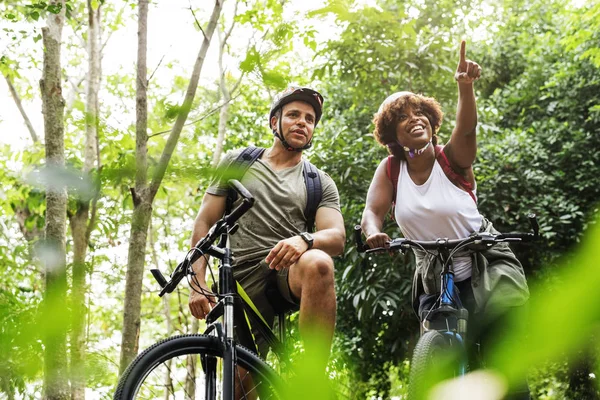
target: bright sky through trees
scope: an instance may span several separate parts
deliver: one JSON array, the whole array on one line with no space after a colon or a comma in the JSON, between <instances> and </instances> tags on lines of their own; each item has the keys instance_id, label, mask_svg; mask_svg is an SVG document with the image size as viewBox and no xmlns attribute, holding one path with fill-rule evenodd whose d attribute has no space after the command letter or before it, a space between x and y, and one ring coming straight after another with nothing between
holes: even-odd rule
<instances>
[{"instance_id":1,"label":"bright sky through trees","mask_svg":"<svg viewBox=\"0 0 600 400\"><path fill-rule=\"evenodd\" d=\"M190 12L190 0L154 1L149 8L148 39L148 61L149 75L155 72L152 79L157 81L159 87L170 84L175 76L187 76L192 67L202 39L202 34L196 27L195 17L201 21L207 20L210 12L209 6L203 13L197 10L195 16ZM137 26L131 10L127 10L126 23L109 37L103 52L102 71L104 77L117 73L134 73L137 48ZM0 143L9 143L20 149L29 144L31 139L9 91L5 79L0 79ZM38 82L41 75L41 64L37 68L21 69L20 73L31 85L31 98L23 99L23 105L38 135L43 137L43 123ZM284 11L288 18L294 19L306 12L324 6L321 0L295 0L287 3ZM230 52L240 58L225 60L228 69L235 71L244 54L247 38L246 32L238 28L230 41L231 45L239 51ZM218 76L218 66L216 62L208 62L203 69L200 84L214 86ZM324 41L332 38L338 30L333 25L333 20L329 18L322 21L318 27L320 35L316 40ZM29 38L17 44L24 54L29 51L41 53L41 41L35 43ZM225 1L223 15L232 15L234 1ZM213 42L206 57L210 60L216 60L217 46ZM135 120L132 112L127 118L119 117L119 121L124 124L130 124ZM0 43L0 54L6 54L9 40ZM66 98L74 88L66 83L63 88L63 94ZM35 26L37 33L45 23L41 18ZM11 23L6 20L0 19L0 30ZM25 29L32 30L32 23L20 23ZM175 103L183 100L183 92L179 98L168 99ZM73 32L65 27L65 38ZM357 3L370 4L373 0L364 0ZM165 68L166 64L172 64L174 68ZM101 109L101 118L111 118L103 114ZM80 65L81 72L86 65ZM86 89L80 86L81 92Z\"/></svg>"}]
</instances>

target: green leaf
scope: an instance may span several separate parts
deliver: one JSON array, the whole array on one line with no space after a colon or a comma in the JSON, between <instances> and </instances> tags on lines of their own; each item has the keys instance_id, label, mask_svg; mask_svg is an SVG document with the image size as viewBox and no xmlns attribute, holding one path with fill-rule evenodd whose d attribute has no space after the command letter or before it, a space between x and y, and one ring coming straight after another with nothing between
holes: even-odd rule
<instances>
[{"instance_id":1,"label":"green leaf","mask_svg":"<svg viewBox=\"0 0 600 400\"><path fill-rule=\"evenodd\" d=\"M354 266L354 264L350 264L344 271L343 275L342 276L342 280L345 280L348 274L353 270Z\"/></svg>"},{"instance_id":2,"label":"green leaf","mask_svg":"<svg viewBox=\"0 0 600 400\"><path fill-rule=\"evenodd\" d=\"M245 59L240 63L240 67L241 71L246 72L246 73L254 71L260 60L260 56L258 52L257 53L255 49L250 49L247 53Z\"/></svg>"},{"instance_id":3,"label":"green leaf","mask_svg":"<svg viewBox=\"0 0 600 400\"><path fill-rule=\"evenodd\" d=\"M57 14L59 14L62 9L62 4L58 3L60 4L53 5L49 5L47 8L48 12L49 12L56 15Z\"/></svg>"},{"instance_id":4,"label":"green leaf","mask_svg":"<svg viewBox=\"0 0 600 400\"><path fill-rule=\"evenodd\" d=\"M282 88L286 86L287 82L286 76L280 74L276 69L271 71L264 71L262 75L263 80L266 85L272 87L278 88Z\"/></svg>"}]
</instances>

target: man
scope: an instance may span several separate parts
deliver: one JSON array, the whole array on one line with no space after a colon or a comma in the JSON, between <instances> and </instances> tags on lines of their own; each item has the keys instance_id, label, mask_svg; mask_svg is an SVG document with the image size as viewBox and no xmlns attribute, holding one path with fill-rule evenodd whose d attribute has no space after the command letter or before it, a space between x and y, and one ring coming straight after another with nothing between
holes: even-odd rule
<instances>
[{"instance_id":1,"label":"man","mask_svg":"<svg viewBox=\"0 0 600 400\"><path fill-rule=\"evenodd\" d=\"M336 311L333 261L331 257L342 253L345 240L345 230L339 204L339 196L334 181L326 174L318 170L322 185L322 197L315 216L315 233L311 235L304 212L307 200L307 190L304 182L302 152L311 146L314 129L321 118L323 97L313 89L292 87L277 95L271 107L269 122L274 135L273 145L262 154L247 170L241 181L255 198L254 206L238 220L239 230L229 238L235 257L234 276L243 287L268 323L272 325L275 314L264 293L270 276L276 274L277 289L288 302L298 305L300 310L299 323L301 334L305 340L305 355L327 362L334 330ZM191 240L193 246L226 211L227 184L216 179L212 182L205 195L196 220ZM189 307L194 317L204 319L213 303L197 288L190 293ZM208 290L205 280L206 261L202 258L193 266L202 290ZM221 169L229 166L242 151L228 153L220 164ZM265 355L267 347L263 337L254 332L261 355Z\"/></svg>"}]
</instances>

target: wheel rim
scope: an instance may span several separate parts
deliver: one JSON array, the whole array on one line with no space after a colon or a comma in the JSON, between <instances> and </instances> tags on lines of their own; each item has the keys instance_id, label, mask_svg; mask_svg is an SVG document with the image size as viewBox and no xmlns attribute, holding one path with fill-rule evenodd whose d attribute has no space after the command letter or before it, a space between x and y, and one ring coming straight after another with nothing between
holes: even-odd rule
<instances>
[{"instance_id":1,"label":"wheel rim","mask_svg":"<svg viewBox=\"0 0 600 400\"><path fill-rule=\"evenodd\" d=\"M205 351L202 356L198 354L168 354L158 360L145 374L136 386L134 398L139 399L187 400L191 399L198 400L223 399L222 386L222 358L215 354L207 355ZM237 358L239 367L235 370L236 382L236 394L238 399L274 399L278 398L272 391L271 384L266 378L241 358ZM202 357L209 363L213 363L213 368L208 370L217 371L213 377L208 377L202 364ZM247 369L253 369L252 374Z\"/></svg>"}]
</instances>

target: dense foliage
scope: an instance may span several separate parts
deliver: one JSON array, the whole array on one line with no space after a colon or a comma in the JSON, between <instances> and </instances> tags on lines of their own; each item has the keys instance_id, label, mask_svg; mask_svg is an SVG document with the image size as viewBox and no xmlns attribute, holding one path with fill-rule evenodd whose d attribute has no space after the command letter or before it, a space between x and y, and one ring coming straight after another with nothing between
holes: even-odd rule
<instances>
[{"instance_id":1,"label":"dense foliage","mask_svg":"<svg viewBox=\"0 0 600 400\"><path fill-rule=\"evenodd\" d=\"M565 278L555 273L556 264L569 265L569 256L598 212L600 180L600 3L593 1L576 7L560 1L507 1L492 4L472 1L379 1L376 6L364 6L349 0L331 0L323 7L309 12L301 23L286 15L286 4L270 1L246 1L236 17L225 13L222 24L236 20L237 42L231 45L226 81L232 85L242 79L230 105L224 151L251 144L269 146L273 139L266 125L270 95L290 82L315 86L325 95L326 111L308 158L332 176L339 189L348 238L344 254L336 259L337 329L330 369L341 398L385 398L404 395L409 358L418 332L410 296L414 263L411 255L360 256L353 247L353 227L359 223L368 186L377 165L387 154L373 139L371 118L383 99L393 91L410 90L434 97L442 104L445 116L439 137L447 141L454 125L457 92L453 78L461 38L467 39L467 56L483 66L483 77L476 85L479 112L478 153L475 169L480 210L501 230L527 230L526 213L537 213L544 239L539 246L515 248L531 281L533 294L559 288ZM85 95L76 81L85 81L85 52L79 40L85 20L84 12L69 1L69 25L64 46L67 108L66 115L66 159L70 169L62 178L70 181L69 213L76 212L75 198L95 184L101 186L97 221L91 234L87 267L88 297L87 345L88 387L106 398L116 383L127 246L132 210L131 188L135 178L135 68L107 72L102 82L99 140L100 167L93 171L93 182L86 182L78 172L83 162L83 127L85 123ZM44 254L37 244L43 235L45 205L42 145L31 141L24 149L5 145L0 153L0 263L0 392L32 398L41 391L43 349L39 341L45 319L39 315L44 287L40 259ZM213 152L216 146L221 94L214 76L201 82L185 128L154 204L146 264L169 273L187 248L193 220L210 177ZM8 43L0 59L0 72L13 83L23 102L31 107L39 96L37 82L41 51L37 20L50 11L43 2L0 3L0 26L6 27L0 37ZM594 349L587 348L536 367L529 375L534 398L598 398L593 371L599 372ZM149 163L155 168L188 81L189 64L170 59L149 82ZM156 284L146 272L142 305L141 349L166 335L191 331L185 284L163 303L156 295ZM101 2L107 45L129 25L135 26L135 3ZM392 220L385 225L391 237L400 234ZM322 32L327 23L334 21L331 35ZM0 120L20 119L3 113Z\"/></svg>"}]
</instances>

